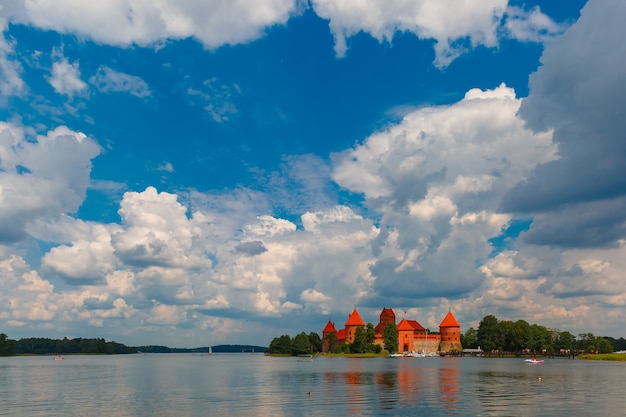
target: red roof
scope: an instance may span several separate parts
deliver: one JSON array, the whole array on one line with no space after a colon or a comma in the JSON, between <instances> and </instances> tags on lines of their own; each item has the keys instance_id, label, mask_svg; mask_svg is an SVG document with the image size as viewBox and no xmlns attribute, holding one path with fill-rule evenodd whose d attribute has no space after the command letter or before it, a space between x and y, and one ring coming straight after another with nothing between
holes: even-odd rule
<instances>
[{"instance_id":1,"label":"red roof","mask_svg":"<svg viewBox=\"0 0 626 417\"><path fill-rule=\"evenodd\" d=\"M452 311L449 311L441 323L439 327L460 327L460 325L455 318L451 312Z\"/></svg>"},{"instance_id":2,"label":"red roof","mask_svg":"<svg viewBox=\"0 0 626 417\"><path fill-rule=\"evenodd\" d=\"M412 326L415 331L424 332L426 329L420 324L415 320L407 320L408 323Z\"/></svg>"},{"instance_id":3,"label":"red roof","mask_svg":"<svg viewBox=\"0 0 626 417\"><path fill-rule=\"evenodd\" d=\"M329 320L327 324L323 330L323 334L326 333L336 333L337 331L335 328L333 323Z\"/></svg>"},{"instance_id":4,"label":"red roof","mask_svg":"<svg viewBox=\"0 0 626 417\"><path fill-rule=\"evenodd\" d=\"M365 324L358 312L355 308L351 314L350 314L345 326L365 326Z\"/></svg>"},{"instance_id":5,"label":"red roof","mask_svg":"<svg viewBox=\"0 0 626 417\"><path fill-rule=\"evenodd\" d=\"M345 340L345 329L342 329L337 332L337 339L338 341L342 341Z\"/></svg>"},{"instance_id":6,"label":"red roof","mask_svg":"<svg viewBox=\"0 0 626 417\"><path fill-rule=\"evenodd\" d=\"M383 308L383 309L380 315L380 318L386 317L393 318L394 322L395 320L395 314L391 308Z\"/></svg>"},{"instance_id":7,"label":"red roof","mask_svg":"<svg viewBox=\"0 0 626 417\"><path fill-rule=\"evenodd\" d=\"M413 327L407 320L403 319L397 326L397 330L402 331L414 331L414 329Z\"/></svg>"}]
</instances>

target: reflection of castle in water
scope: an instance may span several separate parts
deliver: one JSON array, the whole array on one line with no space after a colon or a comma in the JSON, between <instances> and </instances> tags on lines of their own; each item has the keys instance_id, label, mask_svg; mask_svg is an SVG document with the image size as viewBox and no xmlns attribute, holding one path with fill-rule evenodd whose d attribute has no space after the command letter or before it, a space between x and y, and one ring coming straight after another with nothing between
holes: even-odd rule
<instances>
[{"instance_id":1,"label":"reflection of castle in water","mask_svg":"<svg viewBox=\"0 0 626 417\"><path fill-rule=\"evenodd\" d=\"M462 351L460 339L460 326L453 314L449 311L439 326L439 334L433 334L427 333L426 329L415 320L401 320L396 326L398 334L398 351L407 352L411 351L424 353L437 352L448 352L452 350ZM360 327L365 329L365 323L355 308L344 325L344 328L337 331L333 322L329 320L322 332L323 336L323 351L328 352L334 349L334 344L349 344L354 342L356 329ZM378 323L375 327L376 336L374 343L383 346L383 330L388 323L396 323L396 316L391 308L383 308Z\"/></svg>"},{"instance_id":2,"label":"reflection of castle in water","mask_svg":"<svg viewBox=\"0 0 626 417\"><path fill-rule=\"evenodd\" d=\"M341 399L348 410L348 414L357 415L363 412L365 408L371 407L371 402L375 401L381 410L393 410L401 408L410 408L414 409L417 404L427 405L428 409L434 409L443 408L442 412L454 414L459 398L459 386L460 370L455 367L444 367L432 366L434 360L441 365L445 361L458 359L434 359L432 360L423 360L389 361L391 369L385 370L372 370L362 361L355 361L355 368L349 369L343 372L330 371L324 373L324 384L327 389L326 395ZM432 365L427 367L420 365L427 363ZM366 387L374 387L373 392Z\"/></svg>"}]
</instances>

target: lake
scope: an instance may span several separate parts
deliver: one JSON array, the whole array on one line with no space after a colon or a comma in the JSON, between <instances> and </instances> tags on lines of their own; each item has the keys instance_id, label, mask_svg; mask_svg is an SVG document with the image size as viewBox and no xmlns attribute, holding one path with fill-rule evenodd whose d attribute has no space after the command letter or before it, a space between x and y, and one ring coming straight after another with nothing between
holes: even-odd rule
<instances>
[{"instance_id":1,"label":"lake","mask_svg":"<svg viewBox=\"0 0 626 417\"><path fill-rule=\"evenodd\" d=\"M295 358L267 357L261 354L240 353L205 356L188 354L166 354L95 356L66 356L65 361L55 361L53 357L20 357L0 358L0 416L177 416L331 416L335 415L378 416L612 416L623 415L626 408L626 363L549 359L540 365L527 365L520 359L468 358L380 358L366 359L327 357L315 358L314 362L298 362Z\"/></svg>"}]
</instances>

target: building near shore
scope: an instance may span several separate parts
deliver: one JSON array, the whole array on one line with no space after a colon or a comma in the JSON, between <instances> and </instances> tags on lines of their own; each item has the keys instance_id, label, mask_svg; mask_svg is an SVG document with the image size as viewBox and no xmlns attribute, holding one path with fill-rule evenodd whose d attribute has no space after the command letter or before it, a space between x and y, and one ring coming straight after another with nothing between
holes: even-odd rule
<instances>
[{"instance_id":1,"label":"building near shore","mask_svg":"<svg viewBox=\"0 0 626 417\"><path fill-rule=\"evenodd\" d=\"M374 328L376 334L374 343L384 346L383 331L386 325L390 323L396 324L398 344L398 351L403 352L414 352L425 353L440 352L444 353L454 350L461 351L462 347L460 339L461 334L460 325L450 310L439 325L439 334L428 333L426 329L417 321L404 319L397 323L395 314L391 308L383 308L380 314L378 323ZM330 319L322 331L322 348L324 352L329 352L335 344L349 344L354 342L356 329L360 327L365 329L366 325L356 308L350 314L342 329L338 330Z\"/></svg>"}]
</instances>

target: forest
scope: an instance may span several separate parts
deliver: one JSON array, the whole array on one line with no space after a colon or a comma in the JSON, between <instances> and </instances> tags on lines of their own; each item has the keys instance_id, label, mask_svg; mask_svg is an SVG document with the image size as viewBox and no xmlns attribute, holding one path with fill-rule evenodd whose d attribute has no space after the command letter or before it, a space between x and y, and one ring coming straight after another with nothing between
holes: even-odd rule
<instances>
[{"instance_id":1,"label":"forest","mask_svg":"<svg viewBox=\"0 0 626 417\"><path fill-rule=\"evenodd\" d=\"M26 338L17 340L10 340L3 332L0 336L0 356L28 355L47 354L117 354L136 353L137 349L133 347L128 347L122 344L111 341L108 342L101 338L76 338L72 339Z\"/></svg>"},{"instance_id":2,"label":"forest","mask_svg":"<svg viewBox=\"0 0 626 417\"><path fill-rule=\"evenodd\" d=\"M46 338L26 338L15 341L8 338L6 334L0 333L0 356L31 355L102 354L129 354L141 352L146 353L206 353L209 347L187 348L172 348L164 346L147 346L131 347L111 341L107 342L101 338L50 339ZM218 345L212 347L213 353L231 353L248 352L263 353L266 347L250 345Z\"/></svg>"},{"instance_id":3,"label":"forest","mask_svg":"<svg viewBox=\"0 0 626 417\"><path fill-rule=\"evenodd\" d=\"M591 333L581 333L575 335L568 331L562 331L545 327L537 324L530 324L523 320L512 321L508 320L498 320L494 315L487 315L481 320L477 329L470 327L461 335L461 342L464 348L480 348L487 353L494 352L520 353L527 352L544 352L548 353L577 352L610 353L616 351L626 350L626 341L622 336L618 339L605 336L596 336Z\"/></svg>"}]
</instances>

